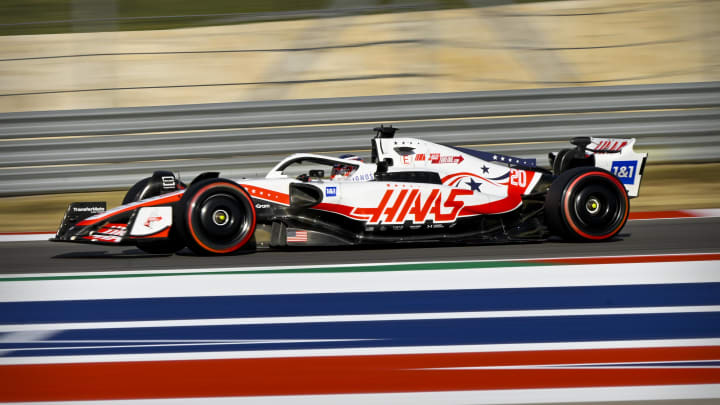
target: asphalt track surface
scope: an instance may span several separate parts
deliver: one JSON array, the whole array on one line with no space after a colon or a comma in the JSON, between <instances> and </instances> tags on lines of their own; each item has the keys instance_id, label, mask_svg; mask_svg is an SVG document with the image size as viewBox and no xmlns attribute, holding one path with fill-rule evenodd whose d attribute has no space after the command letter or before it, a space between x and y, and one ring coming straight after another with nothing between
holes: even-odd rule
<instances>
[{"instance_id":1,"label":"asphalt track surface","mask_svg":"<svg viewBox=\"0 0 720 405\"><path fill-rule=\"evenodd\" d=\"M611 241L600 243L575 243L553 240L544 243L498 244L467 246L410 246L379 248L327 248L323 249L263 250L248 254L229 256L198 257L186 249L174 255L151 255L129 246L106 246L42 241L38 242L12 242L0 243L0 274L32 273L83 272L142 270L164 270L210 268L371 263L505 259L631 255L646 255L720 252L720 218L685 218L679 219L644 220L629 221L618 237Z\"/></svg>"}]
</instances>

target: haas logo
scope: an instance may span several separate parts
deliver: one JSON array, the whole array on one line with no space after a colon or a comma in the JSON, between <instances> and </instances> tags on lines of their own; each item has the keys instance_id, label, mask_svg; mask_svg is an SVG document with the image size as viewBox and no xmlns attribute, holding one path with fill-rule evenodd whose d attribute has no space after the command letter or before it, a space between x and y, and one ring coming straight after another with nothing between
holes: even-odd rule
<instances>
[{"instance_id":1,"label":"haas logo","mask_svg":"<svg viewBox=\"0 0 720 405\"><path fill-rule=\"evenodd\" d=\"M146 236L155 235L158 237L167 237L168 231L172 224L172 206L154 206L152 207L143 207L138 211L137 216L132 225L130 232L130 236Z\"/></svg>"},{"instance_id":2,"label":"haas logo","mask_svg":"<svg viewBox=\"0 0 720 405\"><path fill-rule=\"evenodd\" d=\"M144 226L150 228L152 227L155 222L163 221L161 220L164 219L160 216L149 216L144 223Z\"/></svg>"},{"instance_id":3,"label":"haas logo","mask_svg":"<svg viewBox=\"0 0 720 405\"><path fill-rule=\"evenodd\" d=\"M418 189L403 189L401 190L386 190L378 206L373 208L355 208L352 214L369 219L367 224L392 223L403 223L408 220L417 223L424 223L427 219L431 219L435 222L451 222L455 220L464 205L463 201L456 200L459 196L473 195L473 190L453 189L445 199L439 189L432 190L425 198Z\"/></svg>"}]
</instances>

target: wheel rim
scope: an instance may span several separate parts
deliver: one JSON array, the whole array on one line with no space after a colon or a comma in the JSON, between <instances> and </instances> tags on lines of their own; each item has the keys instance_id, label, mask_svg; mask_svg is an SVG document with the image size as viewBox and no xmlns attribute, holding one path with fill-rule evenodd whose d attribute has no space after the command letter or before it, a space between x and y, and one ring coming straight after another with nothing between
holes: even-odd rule
<instances>
[{"instance_id":1,"label":"wheel rim","mask_svg":"<svg viewBox=\"0 0 720 405\"><path fill-rule=\"evenodd\" d=\"M232 195L223 193L212 195L201 201L196 207L199 211L201 229L209 240L216 243L223 243L231 241L238 232L244 233L249 225L245 214L242 209L242 202Z\"/></svg>"},{"instance_id":2,"label":"wheel rim","mask_svg":"<svg viewBox=\"0 0 720 405\"><path fill-rule=\"evenodd\" d=\"M597 215L602 209L602 203L598 198L597 196L591 196L587 201L585 205L586 212L590 214L591 215Z\"/></svg>"},{"instance_id":3,"label":"wheel rim","mask_svg":"<svg viewBox=\"0 0 720 405\"><path fill-rule=\"evenodd\" d=\"M249 199L240 188L232 185L222 185L212 184L197 193L188 208L188 224L194 240L205 250L215 253L227 253L238 249L244 245L251 235L254 227L254 209Z\"/></svg>"},{"instance_id":4,"label":"wheel rim","mask_svg":"<svg viewBox=\"0 0 720 405\"><path fill-rule=\"evenodd\" d=\"M616 233L622 226L626 217L627 207L627 201L623 191L610 179L599 176L588 176L576 183L573 183L570 189L568 217L571 226L583 236L593 239L600 239L609 237Z\"/></svg>"},{"instance_id":5,"label":"wheel rim","mask_svg":"<svg viewBox=\"0 0 720 405\"><path fill-rule=\"evenodd\" d=\"M231 218L226 211L222 209L219 209L213 212L212 217L213 223L217 226L222 227L229 223Z\"/></svg>"}]
</instances>

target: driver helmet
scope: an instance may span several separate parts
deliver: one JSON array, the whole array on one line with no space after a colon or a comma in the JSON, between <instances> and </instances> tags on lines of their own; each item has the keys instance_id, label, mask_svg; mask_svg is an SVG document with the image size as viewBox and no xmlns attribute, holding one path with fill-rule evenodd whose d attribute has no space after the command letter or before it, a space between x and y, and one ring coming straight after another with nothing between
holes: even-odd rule
<instances>
[{"instance_id":1,"label":"driver helmet","mask_svg":"<svg viewBox=\"0 0 720 405\"><path fill-rule=\"evenodd\" d=\"M355 168L353 165L339 163L334 165L332 171L331 178L336 178L334 177L339 176L348 177L352 173ZM352 154L344 154L338 157L342 159L354 160L359 162L363 162L363 159L356 155Z\"/></svg>"}]
</instances>

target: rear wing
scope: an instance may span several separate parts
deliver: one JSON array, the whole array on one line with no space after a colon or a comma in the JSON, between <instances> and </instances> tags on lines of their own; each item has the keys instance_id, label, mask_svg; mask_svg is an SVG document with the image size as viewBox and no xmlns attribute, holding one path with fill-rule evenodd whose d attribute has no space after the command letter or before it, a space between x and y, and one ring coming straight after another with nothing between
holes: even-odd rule
<instances>
[{"instance_id":1,"label":"rear wing","mask_svg":"<svg viewBox=\"0 0 720 405\"><path fill-rule=\"evenodd\" d=\"M594 138L589 138L589 142L585 147L585 154L594 156L595 166L607 170L616 176L626 188L629 197L637 197L639 193L639 189L647 157L647 153L637 153L633 149L636 139L602 138Z\"/></svg>"}]
</instances>

